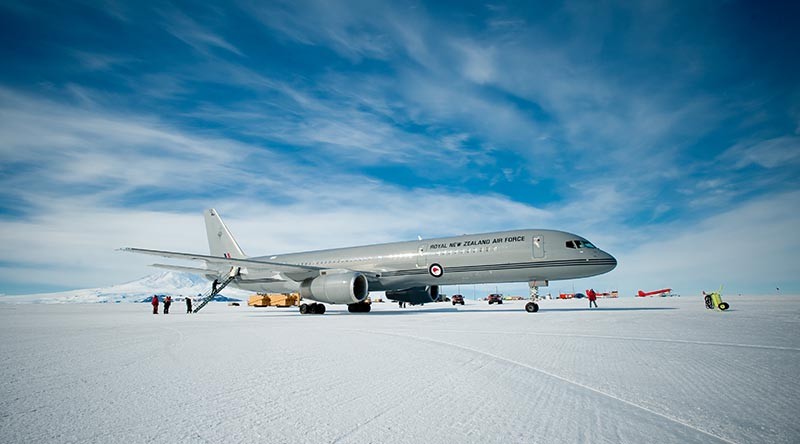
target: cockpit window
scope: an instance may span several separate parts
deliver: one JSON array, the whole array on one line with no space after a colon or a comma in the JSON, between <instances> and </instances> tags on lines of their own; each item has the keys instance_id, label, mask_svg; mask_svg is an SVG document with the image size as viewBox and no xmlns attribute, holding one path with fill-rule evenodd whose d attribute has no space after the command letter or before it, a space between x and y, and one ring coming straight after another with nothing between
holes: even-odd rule
<instances>
[{"instance_id":1,"label":"cockpit window","mask_svg":"<svg viewBox=\"0 0 800 444\"><path fill-rule=\"evenodd\" d=\"M587 249L594 249L598 248L596 247L591 243L587 241L575 240L569 240L571 241L566 241L566 246L567 248L578 249L586 248Z\"/></svg>"}]
</instances>

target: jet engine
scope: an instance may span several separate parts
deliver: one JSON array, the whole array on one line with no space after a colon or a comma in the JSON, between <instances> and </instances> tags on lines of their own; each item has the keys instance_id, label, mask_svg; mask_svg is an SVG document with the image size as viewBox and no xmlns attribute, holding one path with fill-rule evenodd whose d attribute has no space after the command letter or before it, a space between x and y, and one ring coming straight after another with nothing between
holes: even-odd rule
<instances>
[{"instance_id":1,"label":"jet engine","mask_svg":"<svg viewBox=\"0 0 800 444\"><path fill-rule=\"evenodd\" d=\"M323 274L315 278L310 278L303 281L300 286L300 293L303 298L325 303L338 304L352 304L362 302L369 295L367 278L363 274L356 272L341 272L343 273Z\"/></svg>"},{"instance_id":2,"label":"jet engine","mask_svg":"<svg viewBox=\"0 0 800 444\"><path fill-rule=\"evenodd\" d=\"M418 287L402 290L388 290L385 292L388 299L405 302L413 304L423 304L432 302L439 298L439 289L438 285L433 285L435 286Z\"/></svg>"}]
</instances>

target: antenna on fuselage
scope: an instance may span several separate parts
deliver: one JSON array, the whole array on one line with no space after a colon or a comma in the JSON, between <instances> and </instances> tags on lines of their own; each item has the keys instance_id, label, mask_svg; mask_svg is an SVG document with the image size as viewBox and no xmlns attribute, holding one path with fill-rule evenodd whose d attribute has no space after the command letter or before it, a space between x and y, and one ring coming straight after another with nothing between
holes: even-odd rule
<instances>
[{"instance_id":1,"label":"antenna on fuselage","mask_svg":"<svg viewBox=\"0 0 800 444\"><path fill-rule=\"evenodd\" d=\"M419 241L423 240L421 239L423 238L419 235L417 236Z\"/></svg>"}]
</instances>

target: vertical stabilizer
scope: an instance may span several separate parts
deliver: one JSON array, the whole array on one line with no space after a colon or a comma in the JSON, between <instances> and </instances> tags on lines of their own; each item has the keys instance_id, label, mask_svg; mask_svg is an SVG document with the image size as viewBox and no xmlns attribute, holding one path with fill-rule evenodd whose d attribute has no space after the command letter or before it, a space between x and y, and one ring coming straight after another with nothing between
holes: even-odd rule
<instances>
[{"instance_id":1,"label":"vertical stabilizer","mask_svg":"<svg viewBox=\"0 0 800 444\"><path fill-rule=\"evenodd\" d=\"M241 259L247 257L243 252L234 238L218 214L215 209L209 209L204 212L206 229L208 238L210 253L213 256Z\"/></svg>"}]
</instances>

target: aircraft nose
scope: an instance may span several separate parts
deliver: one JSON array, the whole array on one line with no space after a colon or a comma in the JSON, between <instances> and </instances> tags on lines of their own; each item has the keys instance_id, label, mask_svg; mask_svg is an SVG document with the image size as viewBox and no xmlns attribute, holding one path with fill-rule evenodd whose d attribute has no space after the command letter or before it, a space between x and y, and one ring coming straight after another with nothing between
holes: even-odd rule
<instances>
[{"instance_id":1,"label":"aircraft nose","mask_svg":"<svg viewBox=\"0 0 800 444\"><path fill-rule=\"evenodd\" d=\"M608 268L606 272L608 272L616 268L617 264L617 260L613 256L609 254L604 252L607 257L607 264Z\"/></svg>"}]
</instances>

